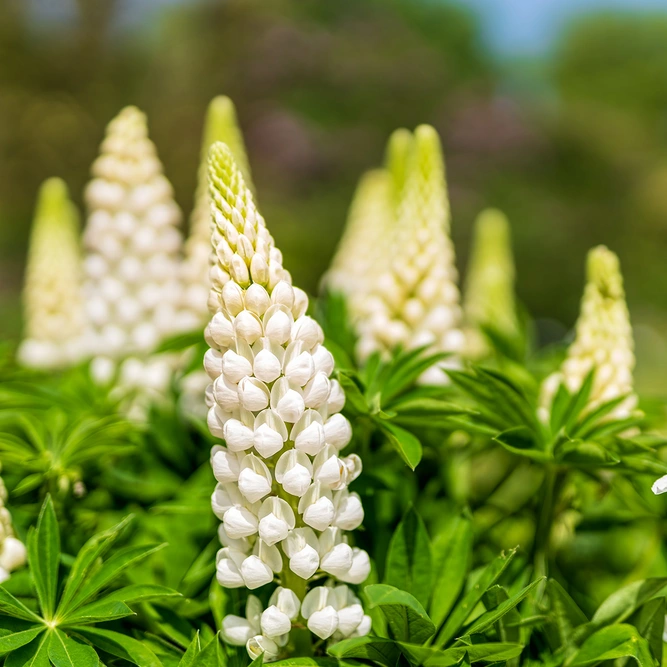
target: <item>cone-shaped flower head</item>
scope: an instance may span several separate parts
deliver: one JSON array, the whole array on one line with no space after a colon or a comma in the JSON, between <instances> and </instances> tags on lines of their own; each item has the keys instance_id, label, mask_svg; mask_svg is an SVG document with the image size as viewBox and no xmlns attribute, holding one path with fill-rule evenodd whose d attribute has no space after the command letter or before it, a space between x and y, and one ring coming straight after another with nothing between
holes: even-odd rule
<instances>
[{"instance_id":1,"label":"cone-shaped flower head","mask_svg":"<svg viewBox=\"0 0 667 667\"><path fill-rule=\"evenodd\" d=\"M12 571L22 566L26 560L26 549L22 542L15 537L12 527L11 517L5 505L7 498L7 493L2 478L0 478L0 584L8 579Z\"/></svg>"},{"instance_id":2,"label":"cone-shaped flower head","mask_svg":"<svg viewBox=\"0 0 667 667\"><path fill-rule=\"evenodd\" d=\"M514 287L515 277L515 270L511 244L510 227L506 216L498 209L485 209L478 217L475 224L473 244L470 257L465 289L464 310L466 321L469 328L466 333L466 345L468 355L474 357L484 356L487 346L481 329L490 329L507 338L511 338L517 335L519 327L517 318Z\"/></svg>"},{"instance_id":3,"label":"cone-shaped flower head","mask_svg":"<svg viewBox=\"0 0 667 667\"><path fill-rule=\"evenodd\" d=\"M633 392L633 371L635 360L633 350L633 336L623 286L618 257L604 246L598 246L589 252L587 264L587 282L582 300L579 318L577 322L575 339L568 349L566 358L559 372L546 379L542 389L541 408L544 418L548 417L549 407L559 384L563 382L570 392L577 392L590 371L594 369L594 380L587 409L592 409L603 403L624 395L629 397L615 408L608 418L617 419L628 417L636 405L637 399Z\"/></svg>"},{"instance_id":4,"label":"cone-shaped flower head","mask_svg":"<svg viewBox=\"0 0 667 667\"><path fill-rule=\"evenodd\" d=\"M24 365L39 368L50 368L67 366L81 358L81 346L84 324L81 277L81 260L79 242L79 218L75 207L69 198L65 183L56 177L44 182L40 189L31 238L23 297L24 305L24 339L19 349L19 359Z\"/></svg>"},{"instance_id":5,"label":"cone-shaped flower head","mask_svg":"<svg viewBox=\"0 0 667 667\"><path fill-rule=\"evenodd\" d=\"M413 144L406 166L405 183L398 208L396 233L394 235L389 268L380 278L365 306L366 312L358 352L362 360L376 350L387 353L399 345L410 348L428 344L436 351L460 352L463 345L463 336L459 328L461 313L453 247L449 235L450 217L443 160L439 137L433 128L421 125L415 132Z\"/></svg>"},{"instance_id":6,"label":"cone-shaped flower head","mask_svg":"<svg viewBox=\"0 0 667 667\"><path fill-rule=\"evenodd\" d=\"M287 642L287 635L313 575L328 575L349 583L361 583L371 570L367 553L350 546L345 531L357 528L364 518L360 498L346 487L362 471L359 457L340 453L352 437L350 423L340 414L345 398L340 384L331 377L334 365L331 353L324 347L321 327L307 315L308 297L295 287L251 194L227 146L218 142L211 148L209 173L213 223L212 239L216 260L212 268L209 307L213 316L204 334L210 346L203 363L212 383L207 392L209 428L226 445L213 447L211 462L218 484L212 496L213 511L222 521L219 533L223 547L217 556L217 580L225 587L246 587L252 590L278 580L284 593L262 613L259 625L248 616L248 624L226 617L222 631L230 642L232 628L241 628L232 643L245 643L251 657L263 652L265 661L278 658ZM335 611L327 616L328 626L314 622L312 630L322 638L331 636L338 628Z\"/></svg>"},{"instance_id":7,"label":"cone-shaped flower head","mask_svg":"<svg viewBox=\"0 0 667 667\"><path fill-rule=\"evenodd\" d=\"M180 308L181 292L179 269L182 238L178 227L181 215L153 144L148 135L145 115L134 107L127 107L110 123L98 157L92 168L93 178L85 193L90 215L84 237L87 254L84 265L86 279L85 292L92 355L96 358L92 371L103 377L105 368L113 368L114 362L131 356L142 358L150 354L164 338L195 326L197 322ZM165 372L154 372L155 382L164 380Z\"/></svg>"},{"instance_id":8,"label":"cone-shaped flower head","mask_svg":"<svg viewBox=\"0 0 667 667\"><path fill-rule=\"evenodd\" d=\"M393 236L395 231L397 204L404 184L407 158L412 142L412 135L408 130L400 129L393 133L388 143L385 168L367 172L360 180L353 198L344 232L324 281L328 288L345 295L352 320L356 322L364 315L363 304L376 285L380 277L388 269Z\"/></svg>"},{"instance_id":9,"label":"cone-shaped flower head","mask_svg":"<svg viewBox=\"0 0 667 667\"><path fill-rule=\"evenodd\" d=\"M185 255L182 267L182 272L184 284L183 305L202 325L206 323L208 318L207 300L209 289L209 272L211 264L211 225L210 198L208 188L208 155L211 145L217 141L225 143L230 149L247 186L252 190L249 167L242 135L237 120L235 108L231 100L225 96L217 96L209 105L206 117L202 145L202 155L194 206L190 220L190 233L185 245Z\"/></svg>"}]
</instances>

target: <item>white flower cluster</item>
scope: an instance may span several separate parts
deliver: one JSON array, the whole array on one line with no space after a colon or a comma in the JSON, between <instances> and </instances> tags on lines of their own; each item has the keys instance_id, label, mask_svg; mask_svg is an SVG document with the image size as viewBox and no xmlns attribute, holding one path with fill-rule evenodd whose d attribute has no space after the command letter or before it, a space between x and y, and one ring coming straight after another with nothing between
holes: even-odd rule
<instances>
[{"instance_id":1,"label":"white flower cluster","mask_svg":"<svg viewBox=\"0 0 667 667\"><path fill-rule=\"evenodd\" d=\"M300 616L306 620L309 628L319 636L330 637L335 641L345 638L367 635L371 628L371 618L364 613L361 603L347 585L334 586L319 586L311 590L301 602L293 591L279 586L271 596L268 607L264 610L260 600L254 595L248 595L245 618L229 614L223 619L222 634L224 640L233 645L245 646L252 660L264 653L264 661L271 661L278 658L281 648L287 645L292 625Z\"/></svg>"},{"instance_id":2,"label":"white flower cluster","mask_svg":"<svg viewBox=\"0 0 667 667\"><path fill-rule=\"evenodd\" d=\"M204 367L213 382L207 390L208 422L212 434L225 440L225 446L213 447L211 462L218 484L212 496L213 511L221 520L220 537L223 547L217 555L217 578L222 586L255 589L278 579L285 590L283 615L291 621L294 614L292 592L303 604L300 611L310 629L323 639L332 636L340 627L330 618L326 628L317 612L332 605L320 600L305 606L306 600L315 600L316 587L304 598L308 580L316 574L330 575L348 583L361 583L371 570L367 553L350 545L344 532L359 527L364 515L359 496L346 488L361 472L361 460L355 455L341 456L340 451L351 441L351 425L341 413L346 398L338 381L330 378L335 360L323 344L323 329L306 314L309 300L303 291L291 285L291 275L282 267L282 258L226 145L217 142L211 149L209 174L214 226L212 238L216 261L211 270L210 311L214 314L204 334L210 347L205 356ZM271 635L262 634L246 640L250 655L264 650L266 659L276 655L286 632L270 629ZM247 618L256 630L256 609Z\"/></svg>"},{"instance_id":3,"label":"white flower cluster","mask_svg":"<svg viewBox=\"0 0 667 667\"><path fill-rule=\"evenodd\" d=\"M18 351L18 358L24 365L44 369L66 366L79 360L82 356L82 332L84 325L84 318L81 288L81 262L78 229L78 213L69 198L65 183L56 177L44 182L40 190L31 237L23 298L24 307L25 337Z\"/></svg>"},{"instance_id":4,"label":"white flower cluster","mask_svg":"<svg viewBox=\"0 0 667 667\"><path fill-rule=\"evenodd\" d=\"M434 129L428 126L421 126L416 129L406 163L404 185L399 201L396 226L389 268L379 279L370 297L366 299L364 319L358 349L359 358L364 359L377 350L387 354L399 345L407 349L429 344L433 351L461 353L465 340L460 329L461 312L453 245L449 236L449 208L440 140ZM439 368L433 368L424 382L445 382L446 378Z\"/></svg>"},{"instance_id":5,"label":"white flower cluster","mask_svg":"<svg viewBox=\"0 0 667 667\"><path fill-rule=\"evenodd\" d=\"M589 252L587 263L587 282L582 300L580 315L576 325L576 338L567 351L567 356L559 372L548 377L543 384L540 405L540 415L543 420L549 419L550 406L559 385L563 383L570 392L578 391L589 372L595 368L594 379L587 410L591 410L604 403L627 394L627 399L614 408L608 418L617 420L629 417L637 404L637 397L633 392L633 371L635 360L633 350L633 336L623 286L618 257L604 246L598 246Z\"/></svg>"},{"instance_id":6,"label":"white flower cluster","mask_svg":"<svg viewBox=\"0 0 667 667\"><path fill-rule=\"evenodd\" d=\"M15 537L12 527L11 517L5 505L7 495L3 480L0 477L0 584L9 578L11 572L20 567L26 562L26 549L22 542Z\"/></svg>"},{"instance_id":7,"label":"white flower cluster","mask_svg":"<svg viewBox=\"0 0 667 667\"><path fill-rule=\"evenodd\" d=\"M132 356L134 366L145 364L146 358L164 338L197 325L197 320L180 308L182 287L179 277L182 238L178 226L182 215L173 198L172 188L165 176L154 145L148 135L145 115L134 107L127 107L110 123L98 157L92 167L93 179L85 190L89 216L84 238L87 255L84 261L85 282L84 291L87 316L91 331L87 337L94 360L93 371L99 380L108 381L115 371L117 362ZM162 381L168 371L153 372L147 368L145 374ZM120 377L137 375L136 369L120 370Z\"/></svg>"}]
</instances>

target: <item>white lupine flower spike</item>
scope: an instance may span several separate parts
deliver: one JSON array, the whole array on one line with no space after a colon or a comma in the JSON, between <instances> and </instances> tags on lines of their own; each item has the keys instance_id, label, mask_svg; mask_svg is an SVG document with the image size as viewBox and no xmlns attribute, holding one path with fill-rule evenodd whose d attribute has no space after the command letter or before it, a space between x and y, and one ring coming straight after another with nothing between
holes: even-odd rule
<instances>
[{"instance_id":1,"label":"white lupine flower spike","mask_svg":"<svg viewBox=\"0 0 667 667\"><path fill-rule=\"evenodd\" d=\"M7 498L7 492L2 478L0 478L0 584L10 578L11 572L22 566L26 561L26 549L23 543L15 537L12 527L11 515L5 505Z\"/></svg>"},{"instance_id":2,"label":"white lupine flower spike","mask_svg":"<svg viewBox=\"0 0 667 667\"><path fill-rule=\"evenodd\" d=\"M81 272L81 258L79 236L79 218L78 213L69 198L66 185L61 179L50 178L40 188L31 238L23 297L24 313L24 339L18 351L18 358L22 364L36 368L47 369L69 366L84 357L82 351L84 319Z\"/></svg>"},{"instance_id":3,"label":"white lupine flower spike","mask_svg":"<svg viewBox=\"0 0 667 667\"><path fill-rule=\"evenodd\" d=\"M543 384L540 400L540 415L545 420L549 418L549 408L558 387L562 382L570 392L577 392L588 375L594 368L595 372L587 410L591 410L603 403L625 395L629 397L611 412L607 419L622 419L630 416L637 404L637 398L633 391L633 370L635 362L633 338L618 257L604 246L598 246L589 252L587 260L587 282L581 304L580 314L576 326L575 340L570 346L560 371L549 376Z\"/></svg>"},{"instance_id":4,"label":"white lupine flower spike","mask_svg":"<svg viewBox=\"0 0 667 667\"><path fill-rule=\"evenodd\" d=\"M345 531L359 526L364 516L358 494L348 492L347 485L361 473L360 457L340 452L352 438L351 425L341 413L345 398L340 384L332 377L333 357L324 346L322 328L306 314L308 299L303 291L295 287L260 213L228 146L217 142L211 149L209 170L214 262L208 303L212 315L205 334L210 348L203 363L212 382L207 395L211 397L208 421L212 434L226 442L213 448L210 462L218 484L212 496L213 511L222 522L219 533L222 545L217 557L217 579L223 587L255 589L277 583L266 610L259 610L251 595L246 619L228 615L223 622L223 635L231 644L245 644L249 655L269 661L287 655L293 621L309 628L318 638L341 637L371 630L353 593L334 593L333 582L308 589L312 579L330 577L356 584L365 580L371 566L367 553L351 545ZM345 621L339 625L338 608Z\"/></svg>"},{"instance_id":5,"label":"white lupine flower spike","mask_svg":"<svg viewBox=\"0 0 667 667\"><path fill-rule=\"evenodd\" d=\"M498 209L486 209L480 213L475 223L473 244L466 278L464 300L464 312L466 323L466 356L473 358L483 357L488 351L488 344L484 336L483 328L488 328L511 340L518 335L519 329L515 299L515 268L511 245L510 226L506 216Z\"/></svg>"},{"instance_id":6,"label":"white lupine flower spike","mask_svg":"<svg viewBox=\"0 0 667 667\"><path fill-rule=\"evenodd\" d=\"M389 266L378 279L365 302L357 353L362 361L375 351L386 355L398 346L408 349L428 345L432 352L462 353L464 340L460 327L461 315L453 246L449 235L450 215L440 139L434 129L428 126L421 126L416 129L402 180L404 184L398 203L396 231L393 235ZM440 368L431 368L422 378L423 382L440 384L448 381Z\"/></svg>"},{"instance_id":7,"label":"white lupine flower spike","mask_svg":"<svg viewBox=\"0 0 667 667\"><path fill-rule=\"evenodd\" d=\"M85 195L89 212L84 238L86 253L84 264L89 353L93 358L91 369L96 380L107 383L117 375L118 384L124 389L158 395L164 391L171 378L173 360L166 356L153 356L154 349L167 337L194 327L198 322L181 308L182 292L179 271L182 240L180 229L181 213L173 198L172 187L165 176L153 142L149 138L145 115L135 107L126 107L110 122L98 157L92 167L93 180L88 184Z\"/></svg>"}]
</instances>

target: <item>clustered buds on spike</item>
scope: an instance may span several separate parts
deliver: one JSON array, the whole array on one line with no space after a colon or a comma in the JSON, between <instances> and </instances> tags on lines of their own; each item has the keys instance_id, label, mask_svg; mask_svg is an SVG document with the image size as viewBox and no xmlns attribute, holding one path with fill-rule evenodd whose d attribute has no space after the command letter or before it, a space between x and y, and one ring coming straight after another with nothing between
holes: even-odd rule
<instances>
[{"instance_id":1,"label":"clustered buds on spike","mask_svg":"<svg viewBox=\"0 0 667 667\"><path fill-rule=\"evenodd\" d=\"M570 392L578 391L587 375L594 369L594 378L587 409L592 409L615 398L627 396L610 414L608 418L617 420L629 417L637 404L637 398L633 391L633 371L635 360L633 350L633 336L623 286L618 257L604 246L599 246L589 251L587 265L587 282L581 304L580 315L576 325L576 338L568 349L566 358L559 372L548 377L543 384L540 405L540 413L543 419L548 419L551 403L558 387L562 382Z\"/></svg>"},{"instance_id":2,"label":"clustered buds on spike","mask_svg":"<svg viewBox=\"0 0 667 667\"><path fill-rule=\"evenodd\" d=\"M277 580L281 583L264 613L253 598L249 599L246 620L227 616L222 629L231 643L245 643L251 657L263 652L266 660L275 659L287 641L291 623L300 612L312 632L325 639L339 633L362 631L369 625L361 613L355 626L353 613L344 613L342 625L337 611L356 605L352 595L326 585L306 593L307 581L318 572L352 584L362 583L371 569L367 553L350 545L344 532L358 528L364 517L360 497L346 488L362 471L359 456L340 454L352 437L351 425L340 412L346 399L338 381L331 378L335 360L323 344L323 332L318 323L307 315L308 297L301 289L292 286L290 274L282 267L282 258L226 145L217 142L211 149L209 173L213 221L212 240L216 258L210 276L212 287L208 303L212 317L204 335L210 347L203 362L212 383L207 391L208 423L212 434L224 440L226 445L212 448L211 462L218 484L212 496L213 511L222 522L219 533L223 547L217 555L217 579L223 587L246 587L252 590Z\"/></svg>"},{"instance_id":3,"label":"clustered buds on spike","mask_svg":"<svg viewBox=\"0 0 667 667\"><path fill-rule=\"evenodd\" d=\"M81 288L81 263L78 233L78 213L69 198L65 183L61 179L53 178L44 182L40 190L31 237L23 300L24 304L25 336L18 352L18 358L24 365L42 369L68 366L82 357L82 333L84 318Z\"/></svg>"},{"instance_id":4,"label":"clustered buds on spike","mask_svg":"<svg viewBox=\"0 0 667 667\"><path fill-rule=\"evenodd\" d=\"M494 209L486 209L480 213L475 223L474 238L467 274L464 304L465 319L468 326L466 333L466 356L476 359L487 354L489 346L483 335L484 329L491 330L508 339L515 337L519 331L514 292L515 270L510 238L510 227L507 218L501 211Z\"/></svg>"},{"instance_id":5,"label":"clustered buds on spike","mask_svg":"<svg viewBox=\"0 0 667 667\"><path fill-rule=\"evenodd\" d=\"M134 107L127 107L110 123L98 157L92 166L93 178L85 192L90 215L84 237L87 254L84 262L86 309L91 330L88 338L95 361L92 372L105 381L114 373L116 361L134 356L133 365L143 364L142 357L151 353L165 337L196 326L197 321L180 309L181 293L179 266L182 238L177 226L180 222L180 211L173 198L172 188L165 176L154 145L148 135L145 115ZM162 382L169 369L146 368L138 374L148 376L151 382ZM121 369L121 380L130 381L138 372Z\"/></svg>"},{"instance_id":6,"label":"clustered buds on spike","mask_svg":"<svg viewBox=\"0 0 667 667\"><path fill-rule=\"evenodd\" d=\"M26 550L24 544L14 536L10 514L5 505L7 499L7 495L3 480L0 477L0 584L9 578L11 572L22 566L26 560Z\"/></svg>"},{"instance_id":7,"label":"clustered buds on spike","mask_svg":"<svg viewBox=\"0 0 667 667\"><path fill-rule=\"evenodd\" d=\"M459 327L461 318L453 245L449 236L449 207L446 188L444 166L439 138L434 129L428 126L420 126L416 130L405 168L404 183L398 206L396 232L394 236L389 268L379 279L367 300L358 351L360 358L364 359L376 350L387 354L399 345L410 348L428 345L435 351L458 353L463 349L463 335ZM440 383L447 380L439 368L433 368L424 381Z\"/></svg>"}]
</instances>

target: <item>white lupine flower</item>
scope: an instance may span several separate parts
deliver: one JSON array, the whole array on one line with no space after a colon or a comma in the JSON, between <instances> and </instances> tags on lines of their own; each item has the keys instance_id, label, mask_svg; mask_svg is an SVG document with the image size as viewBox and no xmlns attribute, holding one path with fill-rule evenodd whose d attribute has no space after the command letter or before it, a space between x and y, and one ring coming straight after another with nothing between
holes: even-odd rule
<instances>
[{"instance_id":1,"label":"white lupine flower","mask_svg":"<svg viewBox=\"0 0 667 667\"><path fill-rule=\"evenodd\" d=\"M578 391L589 372L595 368L593 384L586 409L590 411L601 404L618 397L628 395L627 399L613 409L607 419L622 419L631 415L637 404L637 397L633 392L633 371L635 360L633 350L633 336L623 286L618 257L604 246L598 246L589 252L587 262L587 282L581 304L575 339L568 349L566 358L559 372L548 377L543 384L540 400L540 417L548 421L551 403L561 381L570 392Z\"/></svg>"},{"instance_id":2,"label":"white lupine flower","mask_svg":"<svg viewBox=\"0 0 667 667\"><path fill-rule=\"evenodd\" d=\"M7 498L7 492L2 478L0 478L0 583L6 581L10 576L11 572L22 566L26 561L26 549L23 543L15 537L12 526L11 517L9 512L5 505Z\"/></svg>"},{"instance_id":3,"label":"white lupine flower","mask_svg":"<svg viewBox=\"0 0 667 667\"><path fill-rule=\"evenodd\" d=\"M659 495L667 492L667 474L658 479L651 487L654 494Z\"/></svg>"},{"instance_id":4,"label":"white lupine flower","mask_svg":"<svg viewBox=\"0 0 667 667\"><path fill-rule=\"evenodd\" d=\"M360 601L348 586L343 585L334 587L331 595L332 603L338 614L338 626L334 639L338 640L354 636L363 636L369 633L371 628L371 620L369 616L365 615Z\"/></svg>"},{"instance_id":5,"label":"white lupine flower","mask_svg":"<svg viewBox=\"0 0 667 667\"><path fill-rule=\"evenodd\" d=\"M301 614L307 621L307 627L315 634L322 639L326 639L333 635L337 629L339 621L337 611L333 605L334 601L333 589L325 586L317 586L307 593L302 603Z\"/></svg>"},{"instance_id":6,"label":"white lupine flower","mask_svg":"<svg viewBox=\"0 0 667 667\"><path fill-rule=\"evenodd\" d=\"M222 635L225 641L233 645L240 646L245 646L249 639L260 633L260 622L262 611L262 605L260 600L254 595L249 595L246 604L246 613L245 617L241 617L233 615L228 615L224 617L222 625Z\"/></svg>"},{"instance_id":7,"label":"white lupine flower","mask_svg":"<svg viewBox=\"0 0 667 667\"><path fill-rule=\"evenodd\" d=\"M309 302L304 292L292 286L290 274L282 268L282 259L227 148L217 143L212 147L210 166L214 259L208 303L213 315L204 335L210 347L204 358L204 368L212 382L206 394L209 408L207 420L212 434L226 442L212 449L211 464L218 483L212 497L213 511L222 522L220 535L223 546L217 557L217 577L222 586L256 588L278 581L308 580L317 573L360 583L371 565L366 553L350 545L343 531L361 524L363 513L358 495L348 493L346 485L361 473L361 460L355 455L342 456L341 451L352 439L351 423L340 413L346 399L340 383L330 377L334 369L333 356L325 347L321 326L306 314ZM292 621L298 616L300 603L294 592L279 587L261 616L260 626L229 620L227 624L236 631L235 642L245 640L249 655L275 659L287 643ZM327 638L337 629L336 610L329 604L317 608L305 585L299 589L311 602L304 617L313 632Z\"/></svg>"},{"instance_id":8,"label":"white lupine flower","mask_svg":"<svg viewBox=\"0 0 667 667\"><path fill-rule=\"evenodd\" d=\"M473 243L466 275L464 301L464 313L467 327L466 332L466 355L473 358L478 358L488 354L488 345L483 329L488 328L510 339L518 335L519 329L514 292L515 272L514 261L512 251L510 225L505 215L497 209L486 209L480 213L475 222Z\"/></svg>"},{"instance_id":9,"label":"white lupine flower","mask_svg":"<svg viewBox=\"0 0 667 667\"><path fill-rule=\"evenodd\" d=\"M78 228L78 212L69 199L66 184L58 178L50 178L40 188L31 237L23 295L24 319L24 338L18 350L18 359L23 365L44 369L68 366L80 360L84 355L82 332L84 321L81 275L81 261Z\"/></svg>"},{"instance_id":10,"label":"white lupine flower","mask_svg":"<svg viewBox=\"0 0 667 667\"><path fill-rule=\"evenodd\" d=\"M382 275L378 277L363 305L363 314L359 322L360 338L357 352L362 360L375 351L387 354L400 345L406 348L428 345L435 351L458 353L463 349L463 336L459 328L461 313L453 246L449 236L450 216L440 139L434 129L428 126L421 126L416 129L407 160L404 184L398 203L396 232L393 236L389 265ZM423 378L423 382L446 382L446 376L436 367Z\"/></svg>"},{"instance_id":11,"label":"white lupine flower","mask_svg":"<svg viewBox=\"0 0 667 667\"><path fill-rule=\"evenodd\" d=\"M178 227L181 215L173 197L171 185L165 177L153 143L149 138L144 114L134 107L126 107L109 124L100 155L92 166L93 179L87 187L85 196L89 212L84 237L86 252L84 263L84 296L88 311L89 330L86 336L89 352L95 359L92 369L96 381L108 381L114 374L113 367L127 357L138 357L129 368L121 368L118 377L121 388L125 376L130 375L136 381L125 390L135 389L146 381L145 389L158 395L164 391L170 379L175 361L163 356L161 370L146 366L141 373L136 368L138 361L144 362L164 338L197 325L197 320L181 308L181 286L178 277L182 239Z\"/></svg>"}]
</instances>

